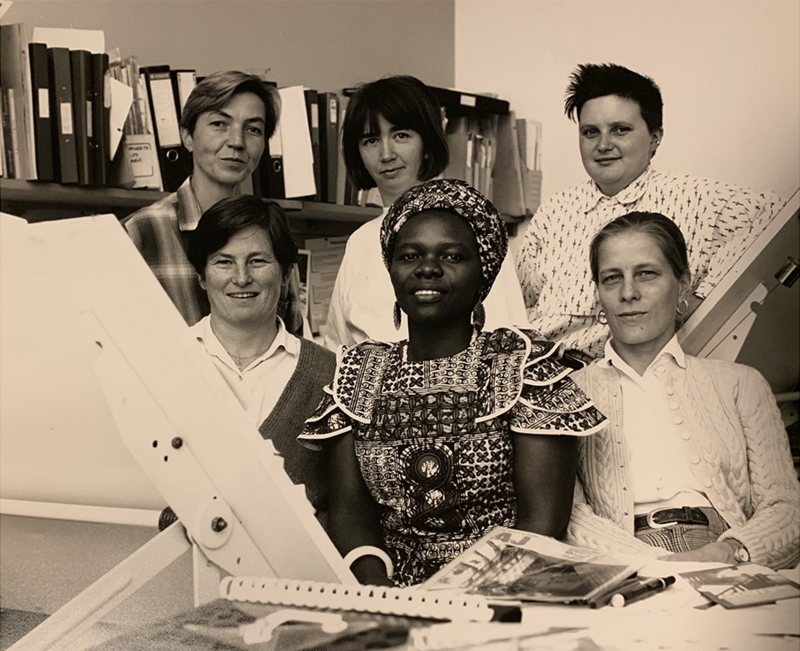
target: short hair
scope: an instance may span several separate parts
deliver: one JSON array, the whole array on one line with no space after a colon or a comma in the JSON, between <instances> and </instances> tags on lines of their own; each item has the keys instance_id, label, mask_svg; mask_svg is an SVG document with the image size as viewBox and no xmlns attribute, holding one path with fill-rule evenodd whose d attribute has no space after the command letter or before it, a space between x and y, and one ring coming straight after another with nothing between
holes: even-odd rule
<instances>
[{"instance_id":1,"label":"short hair","mask_svg":"<svg viewBox=\"0 0 800 651\"><path fill-rule=\"evenodd\" d=\"M601 245L609 239L617 235L632 231L649 235L655 240L668 263L676 279L681 279L690 275L687 247L684 237L680 229L673 220L659 213L635 211L621 216L608 223L593 237L590 247L590 266L593 280L596 284L599 278L599 257Z\"/></svg>"},{"instance_id":2,"label":"short hair","mask_svg":"<svg viewBox=\"0 0 800 651\"><path fill-rule=\"evenodd\" d=\"M265 116L264 132L266 141L273 135L280 116L281 106L280 96L276 88L255 75L238 71L218 71L204 78L191 92L185 104L181 115L180 126L193 135L197 120L202 113L222 110L235 95L249 92L259 97L264 104Z\"/></svg>"},{"instance_id":3,"label":"short hair","mask_svg":"<svg viewBox=\"0 0 800 651\"><path fill-rule=\"evenodd\" d=\"M413 130L420 134L423 142L423 158L419 173L421 181L426 181L442 173L449 161L449 152L442 125L441 107L433 91L418 79L412 76L403 75L388 77L360 85L349 101L342 129L342 151L348 177L359 189L370 189L377 185L364 166L359 148L359 142L364 134L378 132L378 117L381 116L397 128Z\"/></svg>"},{"instance_id":4,"label":"short hair","mask_svg":"<svg viewBox=\"0 0 800 651\"><path fill-rule=\"evenodd\" d=\"M619 65L607 63L608 64L582 64L571 74L565 101L565 113L569 119L579 120L581 110L587 101L600 97L614 95L635 101L639 106L641 113L650 133L663 127L663 102L661 92L654 80Z\"/></svg>"},{"instance_id":5,"label":"short hair","mask_svg":"<svg viewBox=\"0 0 800 651\"><path fill-rule=\"evenodd\" d=\"M277 203L250 195L241 195L220 200L204 212L195 230L188 233L187 257L201 278L205 278L205 269L209 258L226 245L235 234L247 228L255 226L263 229L266 233L284 277L290 272L293 264L297 261L298 247L292 238L287 218L283 210Z\"/></svg>"}]
</instances>

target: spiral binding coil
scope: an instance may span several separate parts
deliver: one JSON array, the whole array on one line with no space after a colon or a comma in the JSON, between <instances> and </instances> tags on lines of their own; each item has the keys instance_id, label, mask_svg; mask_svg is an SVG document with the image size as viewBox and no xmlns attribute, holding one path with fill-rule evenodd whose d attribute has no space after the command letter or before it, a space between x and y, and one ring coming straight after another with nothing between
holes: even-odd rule
<instances>
[{"instance_id":1,"label":"spiral binding coil","mask_svg":"<svg viewBox=\"0 0 800 651\"><path fill-rule=\"evenodd\" d=\"M374 586L348 585L321 582L250 577L225 577L220 584L220 597L232 600L312 608L345 610L456 621L470 621L485 622L491 620L493 612L484 597L444 591L432 591Z\"/></svg>"}]
</instances>

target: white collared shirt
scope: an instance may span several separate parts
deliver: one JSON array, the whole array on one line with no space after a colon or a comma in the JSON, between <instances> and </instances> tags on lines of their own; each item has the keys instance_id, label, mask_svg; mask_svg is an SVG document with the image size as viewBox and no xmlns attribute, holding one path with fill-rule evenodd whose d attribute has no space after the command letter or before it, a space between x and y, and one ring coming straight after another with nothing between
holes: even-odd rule
<instances>
[{"instance_id":1,"label":"white collared shirt","mask_svg":"<svg viewBox=\"0 0 800 651\"><path fill-rule=\"evenodd\" d=\"M219 371L256 427L260 426L276 405L284 389L296 368L300 349L300 340L288 333L282 320L278 317L278 331L272 344L266 352L240 371L212 330L210 316L207 316L189 329L204 349L210 355L215 366Z\"/></svg>"},{"instance_id":2,"label":"white collared shirt","mask_svg":"<svg viewBox=\"0 0 800 651\"><path fill-rule=\"evenodd\" d=\"M678 404L671 393L666 370L672 365L685 369L685 355L675 334L640 377L614 350L610 340L605 343L605 358L598 363L616 369L620 379L623 400L622 417L622 433L626 443L635 510L635 514L648 513L651 509L688 506L711 506L701 483L692 473L684 421L678 411Z\"/></svg>"}]
</instances>

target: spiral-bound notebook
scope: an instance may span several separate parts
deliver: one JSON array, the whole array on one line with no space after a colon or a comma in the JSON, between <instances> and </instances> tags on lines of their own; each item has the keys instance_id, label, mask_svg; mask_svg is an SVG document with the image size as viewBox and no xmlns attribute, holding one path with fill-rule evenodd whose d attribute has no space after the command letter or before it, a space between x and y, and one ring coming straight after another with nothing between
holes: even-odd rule
<instances>
[{"instance_id":1,"label":"spiral-bound notebook","mask_svg":"<svg viewBox=\"0 0 800 651\"><path fill-rule=\"evenodd\" d=\"M225 577L220 584L220 596L229 600L321 609L343 610L457 621L490 621L494 612L484 597L444 591L432 591L374 586L348 585L321 582L249 577Z\"/></svg>"}]
</instances>

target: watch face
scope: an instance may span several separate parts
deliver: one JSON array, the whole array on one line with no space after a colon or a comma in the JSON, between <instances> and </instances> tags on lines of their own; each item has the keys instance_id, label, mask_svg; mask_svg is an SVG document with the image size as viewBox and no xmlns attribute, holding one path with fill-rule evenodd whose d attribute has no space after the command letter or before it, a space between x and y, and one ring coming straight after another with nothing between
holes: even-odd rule
<instances>
[{"instance_id":1,"label":"watch face","mask_svg":"<svg viewBox=\"0 0 800 651\"><path fill-rule=\"evenodd\" d=\"M744 563L749 562L750 558L749 552L743 546L739 546L734 553L734 557L736 561L740 563Z\"/></svg>"}]
</instances>

